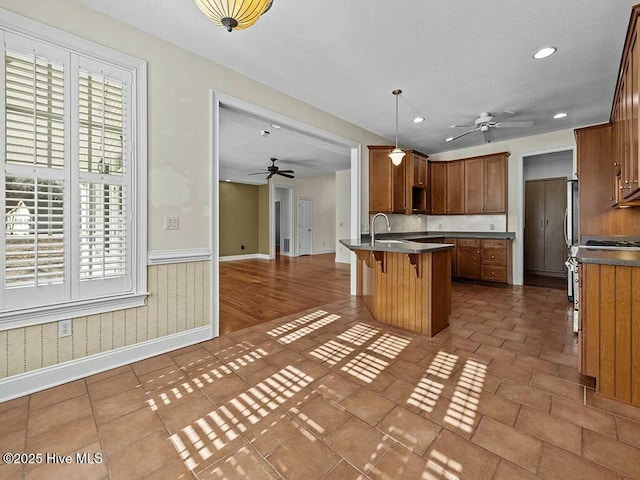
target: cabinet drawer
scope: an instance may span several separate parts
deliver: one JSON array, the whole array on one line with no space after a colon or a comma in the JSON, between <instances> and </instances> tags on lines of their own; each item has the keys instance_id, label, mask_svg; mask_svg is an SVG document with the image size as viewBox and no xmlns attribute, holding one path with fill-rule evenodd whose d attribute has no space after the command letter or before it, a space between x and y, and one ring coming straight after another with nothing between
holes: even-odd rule
<instances>
[{"instance_id":1,"label":"cabinet drawer","mask_svg":"<svg viewBox=\"0 0 640 480\"><path fill-rule=\"evenodd\" d=\"M467 247L480 248L481 241L478 239L457 239L457 246L460 247Z\"/></svg>"},{"instance_id":2,"label":"cabinet drawer","mask_svg":"<svg viewBox=\"0 0 640 480\"><path fill-rule=\"evenodd\" d=\"M506 283L507 279L507 274L505 266L492 265L482 265L481 275L481 279L485 281L489 281L501 283Z\"/></svg>"},{"instance_id":3,"label":"cabinet drawer","mask_svg":"<svg viewBox=\"0 0 640 480\"><path fill-rule=\"evenodd\" d=\"M507 240L498 240L490 239L492 240L484 239L481 242L482 248L497 248L506 249L507 245Z\"/></svg>"},{"instance_id":4,"label":"cabinet drawer","mask_svg":"<svg viewBox=\"0 0 640 480\"><path fill-rule=\"evenodd\" d=\"M506 265L506 249L502 248L488 248L483 246L482 251L482 264L501 265Z\"/></svg>"}]
</instances>

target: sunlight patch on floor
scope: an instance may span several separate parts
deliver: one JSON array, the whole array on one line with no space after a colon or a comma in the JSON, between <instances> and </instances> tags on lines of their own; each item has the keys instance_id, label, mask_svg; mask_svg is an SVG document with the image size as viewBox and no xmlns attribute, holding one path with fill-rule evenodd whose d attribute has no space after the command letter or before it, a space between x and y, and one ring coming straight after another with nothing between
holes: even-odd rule
<instances>
[{"instance_id":1,"label":"sunlight patch on floor","mask_svg":"<svg viewBox=\"0 0 640 480\"><path fill-rule=\"evenodd\" d=\"M485 380L487 367L483 364L469 358L464 365L461 376L458 382L444 419L447 423L467 433L471 433L476 419L480 398L480 394Z\"/></svg>"},{"instance_id":2,"label":"sunlight patch on floor","mask_svg":"<svg viewBox=\"0 0 640 480\"><path fill-rule=\"evenodd\" d=\"M337 364L354 351L354 348L332 340L331 340L311 351L309 354L314 357L323 362L325 362L332 366Z\"/></svg>"},{"instance_id":3,"label":"sunlight patch on floor","mask_svg":"<svg viewBox=\"0 0 640 480\"><path fill-rule=\"evenodd\" d=\"M459 479L463 469L460 463L434 448L429 453L427 461L427 472L423 475L423 479L436 480L434 479L459 480Z\"/></svg>"},{"instance_id":4,"label":"sunlight patch on floor","mask_svg":"<svg viewBox=\"0 0 640 480\"><path fill-rule=\"evenodd\" d=\"M371 355L361 352L341 368L342 371L351 375L366 383L371 383L389 364L383 360Z\"/></svg>"},{"instance_id":5,"label":"sunlight patch on floor","mask_svg":"<svg viewBox=\"0 0 640 480\"><path fill-rule=\"evenodd\" d=\"M319 310L312 313L308 314L293 321L285 323L273 329L266 332L269 336L277 337L317 319L327 315L328 312L323 310Z\"/></svg>"},{"instance_id":6,"label":"sunlight patch on floor","mask_svg":"<svg viewBox=\"0 0 640 480\"><path fill-rule=\"evenodd\" d=\"M351 343L358 346L362 346L380 332L378 329L369 326L365 324L360 323L337 336L338 339Z\"/></svg>"},{"instance_id":7,"label":"sunlight patch on floor","mask_svg":"<svg viewBox=\"0 0 640 480\"><path fill-rule=\"evenodd\" d=\"M366 349L374 352L391 359L396 358L410 343L409 339L389 333L385 333L371 344Z\"/></svg>"},{"instance_id":8,"label":"sunlight patch on floor","mask_svg":"<svg viewBox=\"0 0 640 480\"><path fill-rule=\"evenodd\" d=\"M307 335L335 321L341 317L335 314L331 314L299 329L285 336L278 339L277 342L284 344L289 344Z\"/></svg>"}]
</instances>

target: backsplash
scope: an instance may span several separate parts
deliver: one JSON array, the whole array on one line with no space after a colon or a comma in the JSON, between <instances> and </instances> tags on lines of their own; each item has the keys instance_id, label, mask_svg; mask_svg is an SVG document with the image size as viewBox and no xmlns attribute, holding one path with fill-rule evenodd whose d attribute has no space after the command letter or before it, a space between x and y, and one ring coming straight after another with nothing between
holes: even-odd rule
<instances>
[{"instance_id":1,"label":"backsplash","mask_svg":"<svg viewBox=\"0 0 640 480\"><path fill-rule=\"evenodd\" d=\"M442 231L454 231L467 232L486 231L507 232L507 215L438 215L427 217L427 231L431 232Z\"/></svg>"},{"instance_id":2,"label":"backsplash","mask_svg":"<svg viewBox=\"0 0 640 480\"><path fill-rule=\"evenodd\" d=\"M427 215L415 215L393 214L388 214L391 226L391 232L406 232L427 231ZM376 232L380 233L385 231L383 219L376 219ZM369 215L367 224L362 224L362 233L369 233L370 221L373 215Z\"/></svg>"}]
</instances>

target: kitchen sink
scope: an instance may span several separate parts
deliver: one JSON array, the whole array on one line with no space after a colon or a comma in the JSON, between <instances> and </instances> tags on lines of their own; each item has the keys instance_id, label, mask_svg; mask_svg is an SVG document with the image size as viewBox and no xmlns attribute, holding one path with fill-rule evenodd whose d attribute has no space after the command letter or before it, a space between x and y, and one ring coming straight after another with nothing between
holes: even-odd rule
<instances>
[{"instance_id":1,"label":"kitchen sink","mask_svg":"<svg viewBox=\"0 0 640 480\"><path fill-rule=\"evenodd\" d=\"M375 240L375 243L390 244L398 244L405 243L405 240Z\"/></svg>"}]
</instances>

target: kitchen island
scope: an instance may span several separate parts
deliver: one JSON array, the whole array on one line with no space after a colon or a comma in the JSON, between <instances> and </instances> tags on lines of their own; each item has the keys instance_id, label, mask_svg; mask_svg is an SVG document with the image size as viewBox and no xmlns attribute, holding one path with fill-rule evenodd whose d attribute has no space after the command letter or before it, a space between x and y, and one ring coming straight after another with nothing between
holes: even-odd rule
<instances>
[{"instance_id":1,"label":"kitchen island","mask_svg":"<svg viewBox=\"0 0 640 480\"><path fill-rule=\"evenodd\" d=\"M454 246L449 244L435 243L421 243L409 241L388 239L372 242L357 239L339 241L357 255L357 296L362 297L373 318L382 323L405 329L431 337L448 326L448 321L451 310L451 252Z\"/></svg>"}]
</instances>

